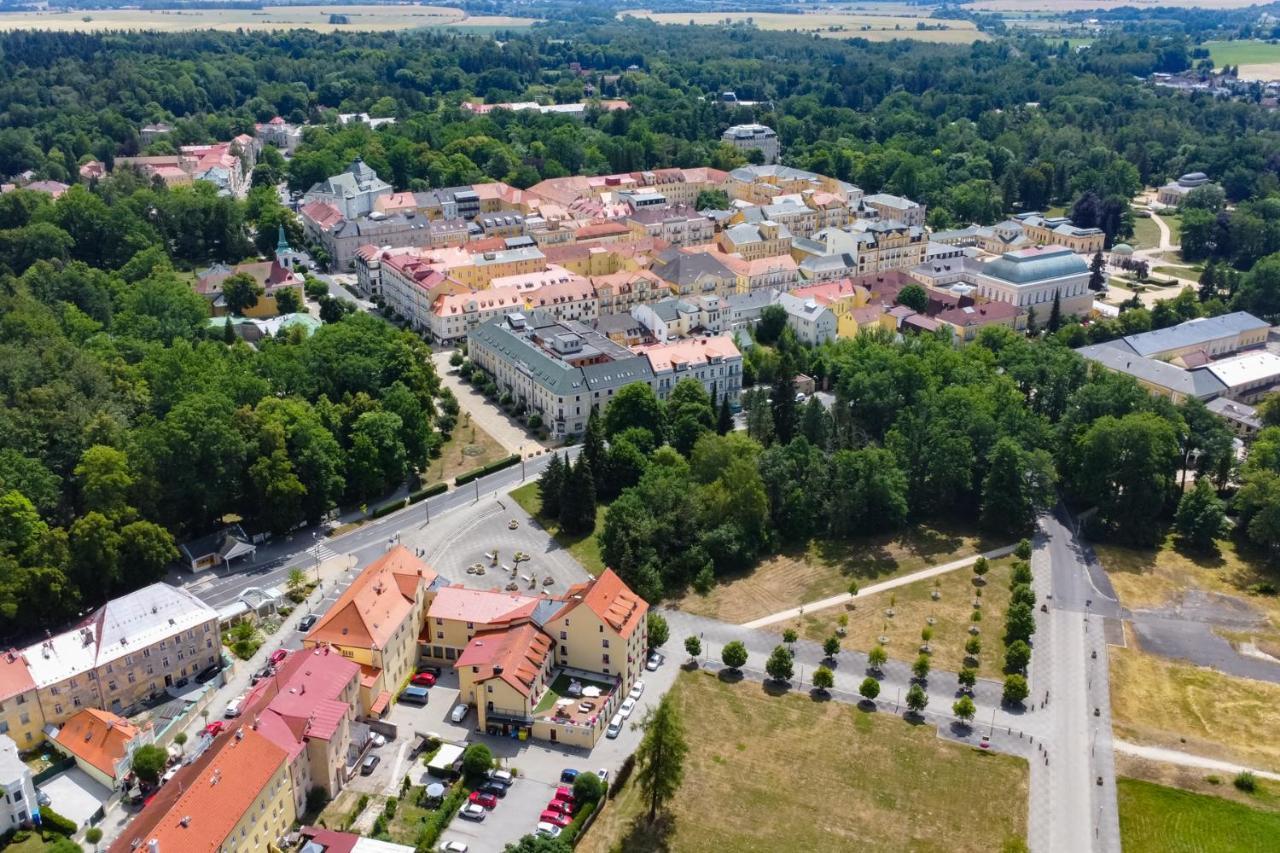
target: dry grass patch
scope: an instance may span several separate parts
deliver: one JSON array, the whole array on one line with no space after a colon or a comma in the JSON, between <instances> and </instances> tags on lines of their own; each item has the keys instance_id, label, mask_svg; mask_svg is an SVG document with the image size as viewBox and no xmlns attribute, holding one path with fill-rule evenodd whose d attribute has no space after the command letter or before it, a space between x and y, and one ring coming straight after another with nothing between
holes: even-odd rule
<instances>
[{"instance_id":1,"label":"dry grass patch","mask_svg":"<svg viewBox=\"0 0 1280 853\"><path fill-rule=\"evenodd\" d=\"M1280 739L1270 735L1280 729L1280 685L1229 676L1210 669L1170 661L1141 651L1136 645L1130 627L1126 626L1127 647L1110 649L1110 679L1114 735L1124 740L1181 750L1272 771L1280 771Z\"/></svg>"},{"instance_id":2,"label":"dry grass patch","mask_svg":"<svg viewBox=\"0 0 1280 853\"><path fill-rule=\"evenodd\" d=\"M675 602L675 606L692 613L738 624L847 591L851 581L856 581L860 586L941 564L1009 543L989 540L967 528L946 524L929 526L920 525L908 531L866 538L850 542L815 540L808 547L768 557L747 574L724 579L705 595L691 591Z\"/></svg>"},{"instance_id":3,"label":"dry grass patch","mask_svg":"<svg viewBox=\"0 0 1280 853\"><path fill-rule=\"evenodd\" d=\"M0 30L18 30L23 29L90 32L120 30L187 31L207 29L230 31L241 29L257 31L286 30L304 28L323 32L342 31L382 31L432 27L520 27L532 25L536 20L500 16L470 17L457 8L433 6L383 5L333 6L266 6L261 8L209 9L188 8L156 10L132 9L90 9L65 12L29 12L0 14ZM349 24L329 23L332 14L346 15Z\"/></svg>"},{"instance_id":4,"label":"dry grass patch","mask_svg":"<svg viewBox=\"0 0 1280 853\"><path fill-rule=\"evenodd\" d=\"M942 19L929 17L927 13L906 13L902 15L885 15L833 12L800 11L796 14L765 12L723 12L655 13L642 10L629 10L619 13L620 17L631 16L647 18L661 24L714 26L729 22L733 24L750 24L763 31L789 31L808 32L831 38L862 38L872 41L907 39L945 43L967 44L990 38L978 30L973 22L961 19ZM934 29L916 29L919 23Z\"/></svg>"},{"instance_id":5,"label":"dry grass patch","mask_svg":"<svg viewBox=\"0 0 1280 853\"><path fill-rule=\"evenodd\" d=\"M420 478L422 487L441 481L451 482L454 477L506 457L510 454L501 444L474 421L469 413L462 412L461 417L448 441L441 446L440 457L431 460Z\"/></svg>"},{"instance_id":6,"label":"dry grass patch","mask_svg":"<svg viewBox=\"0 0 1280 853\"><path fill-rule=\"evenodd\" d=\"M1280 812L1280 783L1262 778L1256 778L1256 790L1252 794L1239 790L1232 784L1233 774L1155 761L1119 753L1115 753L1116 775L1237 802L1251 807Z\"/></svg>"},{"instance_id":7,"label":"dry grass patch","mask_svg":"<svg viewBox=\"0 0 1280 853\"><path fill-rule=\"evenodd\" d=\"M706 672L682 672L672 693L681 711L690 748L682 787L671 804L669 817L655 829L648 824L636 785L626 784L576 848L584 853L611 851L803 851L817 853L855 850L998 851L1007 840L1025 838L1028 767L1020 758L990 754L939 739L931 726L913 726L892 715L862 712L852 706L795 695L769 696L758 683L727 684Z\"/></svg>"},{"instance_id":8,"label":"dry grass patch","mask_svg":"<svg viewBox=\"0 0 1280 853\"><path fill-rule=\"evenodd\" d=\"M980 600L982 649L977 658L979 675L999 677L1004 653L1003 624L1010 597L1009 583L1014 557L990 561L985 587L974 586L972 569L966 568L865 597L859 596L849 604L804 614L799 620L772 625L767 629L779 632L793 627L802 637L819 642L835 634L843 621L847 633L841 647L868 652L882 635L889 639L885 649L891 658L909 662L918 655L922 641L921 632L930 617L935 618L931 648L934 667L957 672L965 663L964 645L967 640L973 601ZM932 596L936 588L940 597L935 601ZM982 590L981 599L975 598L978 588ZM890 608L894 617L885 615Z\"/></svg>"}]
</instances>

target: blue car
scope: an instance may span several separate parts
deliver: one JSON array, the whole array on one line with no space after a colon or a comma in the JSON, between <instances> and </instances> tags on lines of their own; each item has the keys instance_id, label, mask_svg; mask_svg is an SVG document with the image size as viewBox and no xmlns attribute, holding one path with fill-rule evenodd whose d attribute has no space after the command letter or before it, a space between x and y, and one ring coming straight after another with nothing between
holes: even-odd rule
<instances>
[{"instance_id":1,"label":"blue car","mask_svg":"<svg viewBox=\"0 0 1280 853\"><path fill-rule=\"evenodd\" d=\"M573 784L579 774L579 771L575 769L564 769L561 774L560 778L560 782L566 784Z\"/></svg>"}]
</instances>

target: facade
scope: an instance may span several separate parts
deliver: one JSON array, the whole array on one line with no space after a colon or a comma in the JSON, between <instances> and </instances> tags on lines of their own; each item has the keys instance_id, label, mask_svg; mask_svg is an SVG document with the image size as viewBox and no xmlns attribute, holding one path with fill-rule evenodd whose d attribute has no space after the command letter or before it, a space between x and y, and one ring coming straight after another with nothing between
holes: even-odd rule
<instances>
[{"instance_id":1,"label":"facade","mask_svg":"<svg viewBox=\"0 0 1280 853\"><path fill-rule=\"evenodd\" d=\"M875 216L883 220L900 222L908 226L923 227L926 221L926 207L909 199L889 194L879 193L863 196L861 200L862 205Z\"/></svg>"},{"instance_id":2,"label":"facade","mask_svg":"<svg viewBox=\"0 0 1280 853\"><path fill-rule=\"evenodd\" d=\"M1252 439L1264 426L1255 408L1247 404L1229 400L1225 398L1217 398L1206 404L1209 410L1220 417L1237 436L1246 440Z\"/></svg>"},{"instance_id":3,"label":"facade","mask_svg":"<svg viewBox=\"0 0 1280 853\"><path fill-rule=\"evenodd\" d=\"M726 296L738 291L737 274L726 264L726 256L719 253L687 250L670 249L656 255L650 268L652 273L668 284L671 292L679 296L708 295Z\"/></svg>"},{"instance_id":4,"label":"facade","mask_svg":"<svg viewBox=\"0 0 1280 853\"><path fill-rule=\"evenodd\" d=\"M1039 245L1057 245L1064 246L1079 254L1093 255L1103 250L1105 241L1105 233L1099 228L1081 228L1074 225L1067 216L1046 217L1038 213L1025 213L1017 217L1030 241Z\"/></svg>"},{"instance_id":5,"label":"facade","mask_svg":"<svg viewBox=\"0 0 1280 853\"><path fill-rule=\"evenodd\" d=\"M793 297L803 300L813 299L831 310L836 320L836 337L851 337L857 334L861 326L865 324L865 314L859 314L858 310L868 306L871 301L871 291L847 278L796 289L790 292ZM878 318L879 310L874 313Z\"/></svg>"},{"instance_id":6,"label":"facade","mask_svg":"<svg viewBox=\"0 0 1280 853\"><path fill-rule=\"evenodd\" d=\"M776 164L756 166L744 166L729 172L724 180L723 187L731 198L751 204L764 205L773 203L778 197L808 191L827 193L835 197L847 207L855 207L863 195L862 190L855 186L817 173Z\"/></svg>"},{"instance_id":7,"label":"facade","mask_svg":"<svg viewBox=\"0 0 1280 853\"><path fill-rule=\"evenodd\" d=\"M396 546L364 569L303 639L304 650L325 646L361 666L361 709L364 714L376 713L375 708L386 708L392 692L412 673L417 662L416 640L427 601L427 589L437 581L438 575L404 546Z\"/></svg>"},{"instance_id":8,"label":"facade","mask_svg":"<svg viewBox=\"0 0 1280 853\"><path fill-rule=\"evenodd\" d=\"M439 245L443 235L451 234L454 230L449 225L428 221L412 210L393 214L375 212L360 218L349 218L342 215L341 211L327 202L314 201L300 208L300 219L309 238L323 246L329 257L329 268L343 272L354 271L358 251L366 245L397 247L416 247L424 249Z\"/></svg>"},{"instance_id":9,"label":"facade","mask_svg":"<svg viewBox=\"0 0 1280 853\"><path fill-rule=\"evenodd\" d=\"M303 197L304 205L317 202L330 205L335 208L349 221L373 213L375 200L392 192L391 185L380 179L377 174L358 156L345 171L312 186Z\"/></svg>"},{"instance_id":10,"label":"facade","mask_svg":"<svg viewBox=\"0 0 1280 853\"><path fill-rule=\"evenodd\" d=\"M721 141L744 153L756 150L761 152L764 164L772 164L778 161L780 153L780 144L776 133L772 128L759 124L746 124L729 127L721 136Z\"/></svg>"},{"instance_id":11,"label":"facade","mask_svg":"<svg viewBox=\"0 0 1280 853\"><path fill-rule=\"evenodd\" d=\"M817 231L812 238L794 240L791 253L800 264L801 274L807 279L826 280L914 267L924 262L929 240L923 228L893 221L864 221L842 228L827 228Z\"/></svg>"},{"instance_id":12,"label":"facade","mask_svg":"<svg viewBox=\"0 0 1280 853\"><path fill-rule=\"evenodd\" d=\"M791 251L792 237L787 228L774 222L766 220L756 224L744 223L732 226L719 233L715 239L721 250L727 254L739 254L744 260L751 261L763 258L785 255Z\"/></svg>"},{"instance_id":13,"label":"facade","mask_svg":"<svg viewBox=\"0 0 1280 853\"><path fill-rule=\"evenodd\" d=\"M1157 191L1157 203L1169 207L1178 207L1190 192L1197 188L1211 184L1208 177L1204 172L1192 172L1180 176L1177 180L1163 186Z\"/></svg>"},{"instance_id":14,"label":"facade","mask_svg":"<svg viewBox=\"0 0 1280 853\"><path fill-rule=\"evenodd\" d=\"M951 328L955 342L968 342L974 340L982 329L991 326L1000 326L1012 329L1025 329L1025 316L1014 306L1006 302L993 301L979 304L958 306L940 311L932 318Z\"/></svg>"},{"instance_id":15,"label":"facade","mask_svg":"<svg viewBox=\"0 0 1280 853\"><path fill-rule=\"evenodd\" d=\"M10 648L0 656L0 734L9 737L24 751L34 748L44 740L43 730L44 722L36 686L24 653Z\"/></svg>"},{"instance_id":16,"label":"facade","mask_svg":"<svg viewBox=\"0 0 1280 853\"><path fill-rule=\"evenodd\" d=\"M289 124L281 116L276 116L265 123L260 123L255 126L255 132L258 139L264 144L269 144L283 150L286 155L291 155L301 142L303 130L301 126Z\"/></svg>"},{"instance_id":17,"label":"facade","mask_svg":"<svg viewBox=\"0 0 1280 853\"><path fill-rule=\"evenodd\" d=\"M558 321L536 312L532 314L512 313L474 328L468 334L468 353L473 362L494 376L498 386L539 416L553 437L581 434L592 407L605 408L615 392L636 380L652 384L653 375L646 361L593 329L575 321Z\"/></svg>"},{"instance_id":18,"label":"facade","mask_svg":"<svg viewBox=\"0 0 1280 853\"><path fill-rule=\"evenodd\" d=\"M652 302L664 297L670 293L670 285L653 272L646 270L621 270L614 273L591 277L590 281L595 291L599 315L628 313L637 306Z\"/></svg>"},{"instance_id":19,"label":"facade","mask_svg":"<svg viewBox=\"0 0 1280 853\"><path fill-rule=\"evenodd\" d=\"M643 326L648 336L657 342L665 342L669 340L688 336L699 330L716 334L724 332L724 318L723 299L714 296L681 298L672 297L632 308L631 316Z\"/></svg>"},{"instance_id":20,"label":"facade","mask_svg":"<svg viewBox=\"0 0 1280 853\"><path fill-rule=\"evenodd\" d=\"M742 356L730 335L690 338L634 348L647 359L653 378L651 384L658 397L665 400L680 381L689 378L699 381L712 400L718 401L726 396L732 401L738 400L742 386Z\"/></svg>"},{"instance_id":21,"label":"facade","mask_svg":"<svg viewBox=\"0 0 1280 853\"><path fill-rule=\"evenodd\" d=\"M968 258L943 259L924 264L911 270L910 275L921 283L940 290L953 289L958 285L967 292L971 292L976 302L999 301L1015 306L1022 314L1034 311L1041 323L1049 317L1055 297L1059 300L1061 315L1086 317L1091 313L1094 295L1088 288L1090 273L1086 260L1065 247L1049 246L1007 252L997 259L984 263Z\"/></svg>"},{"instance_id":22,"label":"facade","mask_svg":"<svg viewBox=\"0 0 1280 853\"><path fill-rule=\"evenodd\" d=\"M776 302L787 312L787 325L794 331L801 342L811 346L815 346L834 339L837 335L837 320L833 311L813 297L799 298L788 293L780 293Z\"/></svg>"},{"instance_id":23,"label":"facade","mask_svg":"<svg viewBox=\"0 0 1280 853\"><path fill-rule=\"evenodd\" d=\"M31 770L21 758L17 744L7 735L0 734L0 835L30 824L38 807L37 797Z\"/></svg>"},{"instance_id":24,"label":"facade","mask_svg":"<svg viewBox=\"0 0 1280 853\"><path fill-rule=\"evenodd\" d=\"M23 655L37 689L39 709L46 726L59 726L85 708L106 709L122 715L149 697L159 695L180 679L193 677L203 670L218 665L221 655L218 613L189 592L160 582L107 602L76 627L25 649Z\"/></svg>"},{"instance_id":25,"label":"facade","mask_svg":"<svg viewBox=\"0 0 1280 853\"><path fill-rule=\"evenodd\" d=\"M427 318L407 317L416 327L429 329L433 340L441 344L452 344L461 340L471 328L512 311L540 310L557 319L591 322L598 316L598 300L589 280L558 267L549 266L547 270L537 273L496 278L486 290L442 294L437 297Z\"/></svg>"},{"instance_id":26,"label":"facade","mask_svg":"<svg viewBox=\"0 0 1280 853\"><path fill-rule=\"evenodd\" d=\"M628 216L626 222L632 233L639 237L649 237L662 239L674 246L685 246L708 242L714 239L715 227L712 221L688 205L647 207L640 208Z\"/></svg>"}]
</instances>

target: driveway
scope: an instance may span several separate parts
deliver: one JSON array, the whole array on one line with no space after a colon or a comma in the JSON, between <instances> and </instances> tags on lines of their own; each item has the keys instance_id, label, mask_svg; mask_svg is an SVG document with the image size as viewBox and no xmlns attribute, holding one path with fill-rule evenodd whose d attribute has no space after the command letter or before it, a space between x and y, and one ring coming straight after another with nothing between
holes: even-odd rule
<instances>
[{"instance_id":1,"label":"driveway","mask_svg":"<svg viewBox=\"0 0 1280 853\"><path fill-rule=\"evenodd\" d=\"M550 442L541 442L510 417L496 405L488 400L470 384L462 381L457 369L451 366L449 362L454 350L447 350L433 354L432 360L443 385L451 390L457 399L461 408L470 414L475 422L511 453L530 453L540 449L547 449L553 446Z\"/></svg>"},{"instance_id":2,"label":"driveway","mask_svg":"<svg viewBox=\"0 0 1280 853\"><path fill-rule=\"evenodd\" d=\"M111 791L77 766L42 783L39 787L50 799L50 807L56 812L83 827L91 816L96 812L111 795Z\"/></svg>"}]
</instances>

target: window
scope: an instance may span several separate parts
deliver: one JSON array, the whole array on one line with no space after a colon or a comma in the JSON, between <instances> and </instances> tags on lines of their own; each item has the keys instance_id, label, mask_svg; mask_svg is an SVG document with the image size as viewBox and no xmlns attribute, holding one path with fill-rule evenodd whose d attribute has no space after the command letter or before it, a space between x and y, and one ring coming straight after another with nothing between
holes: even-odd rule
<instances>
[{"instance_id":1,"label":"window","mask_svg":"<svg viewBox=\"0 0 1280 853\"><path fill-rule=\"evenodd\" d=\"M59 715L63 712L63 708L61 704L55 702L54 708L55 714L59 714Z\"/></svg>"},{"instance_id":2,"label":"window","mask_svg":"<svg viewBox=\"0 0 1280 853\"><path fill-rule=\"evenodd\" d=\"M604 639L603 641L602 639L602 647L605 648L609 648L609 641L608 639Z\"/></svg>"},{"instance_id":3,"label":"window","mask_svg":"<svg viewBox=\"0 0 1280 853\"><path fill-rule=\"evenodd\" d=\"M30 722L30 715L26 712L22 712L19 717L20 724L24 725L28 725Z\"/></svg>"},{"instance_id":4,"label":"window","mask_svg":"<svg viewBox=\"0 0 1280 853\"><path fill-rule=\"evenodd\" d=\"M607 654L603 654L602 657L602 662L607 665L610 661L610 656Z\"/></svg>"},{"instance_id":5,"label":"window","mask_svg":"<svg viewBox=\"0 0 1280 853\"><path fill-rule=\"evenodd\" d=\"M134 684L136 681L136 675L131 672L127 676L127 682L130 684Z\"/></svg>"},{"instance_id":6,"label":"window","mask_svg":"<svg viewBox=\"0 0 1280 853\"><path fill-rule=\"evenodd\" d=\"M561 631L560 634L560 640L565 641L567 640L567 632L565 631Z\"/></svg>"},{"instance_id":7,"label":"window","mask_svg":"<svg viewBox=\"0 0 1280 853\"><path fill-rule=\"evenodd\" d=\"M166 668L170 668L170 661L167 656L162 658L162 667Z\"/></svg>"},{"instance_id":8,"label":"window","mask_svg":"<svg viewBox=\"0 0 1280 853\"><path fill-rule=\"evenodd\" d=\"M56 686L51 687L50 690L51 695L59 695L60 691L60 687Z\"/></svg>"},{"instance_id":9,"label":"window","mask_svg":"<svg viewBox=\"0 0 1280 853\"><path fill-rule=\"evenodd\" d=\"M117 691L118 687L117 683L113 680L108 682L108 689L111 693Z\"/></svg>"},{"instance_id":10,"label":"window","mask_svg":"<svg viewBox=\"0 0 1280 853\"><path fill-rule=\"evenodd\" d=\"M73 697L73 703L74 707L81 707L81 701L80 697L76 696L77 697Z\"/></svg>"}]
</instances>

